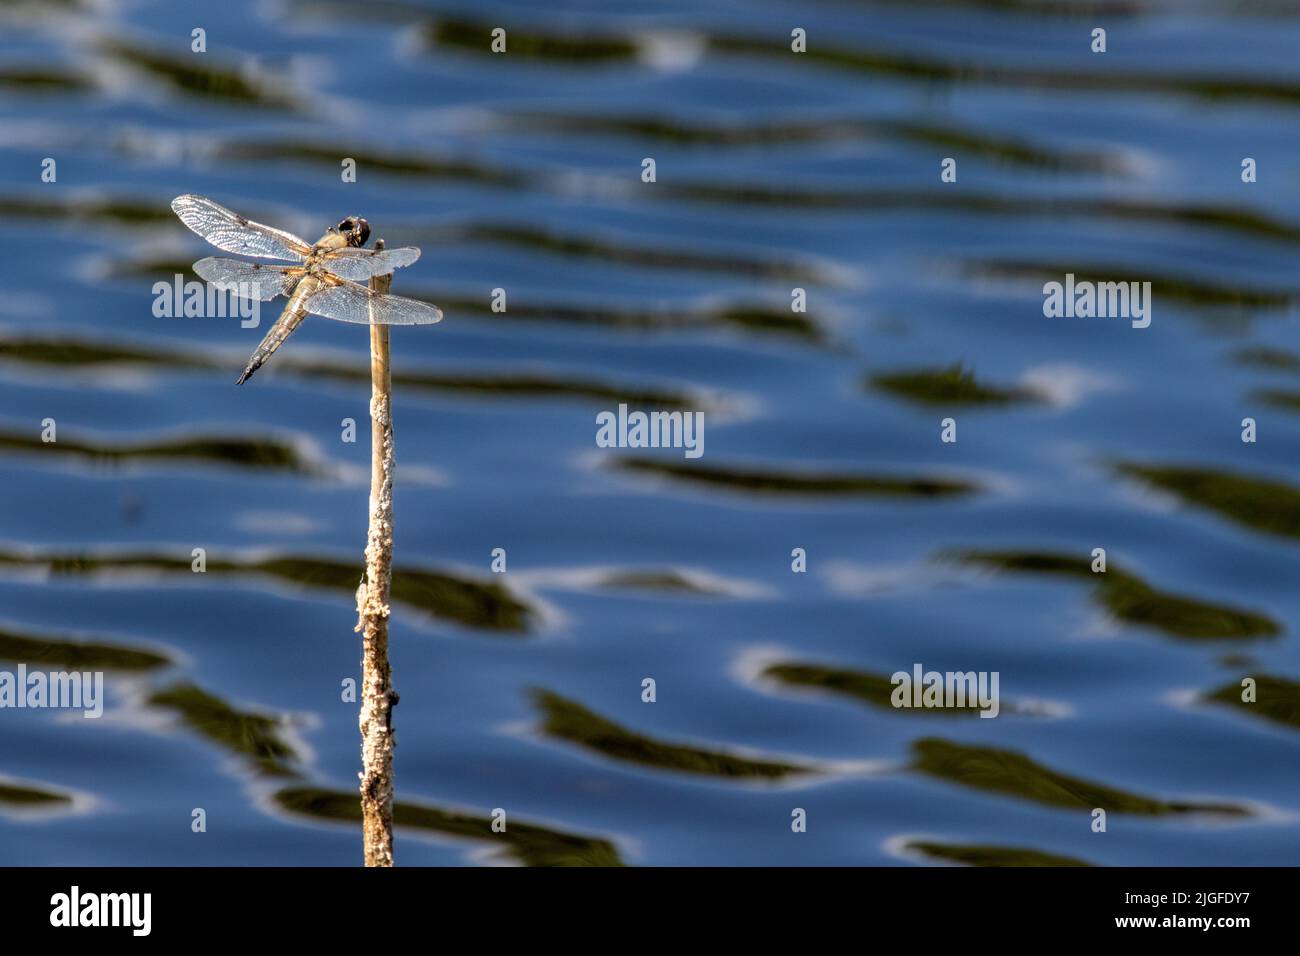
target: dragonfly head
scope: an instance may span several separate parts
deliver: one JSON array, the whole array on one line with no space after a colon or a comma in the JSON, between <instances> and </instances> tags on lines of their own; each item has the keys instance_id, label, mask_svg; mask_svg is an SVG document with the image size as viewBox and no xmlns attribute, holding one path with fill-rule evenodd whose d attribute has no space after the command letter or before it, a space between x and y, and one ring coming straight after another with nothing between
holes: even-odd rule
<instances>
[{"instance_id":1,"label":"dragonfly head","mask_svg":"<svg viewBox=\"0 0 1300 956\"><path fill-rule=\"evenodd\" d=\"M364 246L368 240L370 233L369 225L365 219L357 216L352 216L344 219L331 230L341 235L346 239L349 246L356 247Z\"/></svg>"}]
</instances>

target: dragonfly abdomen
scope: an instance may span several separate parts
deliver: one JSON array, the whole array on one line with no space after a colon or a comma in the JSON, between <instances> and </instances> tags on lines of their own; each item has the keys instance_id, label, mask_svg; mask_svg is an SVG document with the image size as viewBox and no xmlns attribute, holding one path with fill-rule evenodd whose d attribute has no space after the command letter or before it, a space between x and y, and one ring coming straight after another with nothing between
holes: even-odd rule
<instances>
[{"instance_id":1,"label":"dragonfly abdomen","mask_svg":"<svg viewBox=\"0 0 1300 956\"><path fill-rule=\"evenodd\" d=\"M309 275L301 280L295 288L283 312L265 336L250 358L246 368L235 383L242 384L275 352L306 317L308 313L304 304L308 296L320 288L320 281Z\"/></svg>"}]
</instances>

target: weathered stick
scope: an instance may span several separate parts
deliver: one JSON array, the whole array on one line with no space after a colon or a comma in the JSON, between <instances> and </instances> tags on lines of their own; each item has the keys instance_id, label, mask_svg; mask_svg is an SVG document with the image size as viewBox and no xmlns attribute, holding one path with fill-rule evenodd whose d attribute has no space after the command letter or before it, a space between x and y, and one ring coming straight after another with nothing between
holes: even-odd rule
<instances>
[{"instance_id":1,"label":"weathered stick","mask_svg":"<svg viewBox=\"0 0 1300 956\"><path fill-rule=\"evenodd\" d=\"M366 571L357 596L359 618L356 630L363 633L360 726L362 742L361 801L365 866L370 867L392 866L393 749L392 708L399 696L393 691L388 656L388 628L393 536L392 477L394 468L389 329L387 325L370 325L372 396L370 403L372 451L368 538L365 553ZM392 274L370 278L371 290L386 294L391 286ZM376 241L375 248L383 248L383 240Z\"/></svg>"}]
</instances>

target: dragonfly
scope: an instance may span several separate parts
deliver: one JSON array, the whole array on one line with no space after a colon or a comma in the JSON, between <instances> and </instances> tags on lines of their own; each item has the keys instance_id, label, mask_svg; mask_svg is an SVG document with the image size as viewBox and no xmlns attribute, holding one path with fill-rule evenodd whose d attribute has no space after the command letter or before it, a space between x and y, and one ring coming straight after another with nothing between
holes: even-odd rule
<instances>
[{"instance_id":1,"label":"dragonfly","mask_svg":"<svg viewBox=\"0 0 1300 956\"><path fill-rule=\"evenodd\" d=\"M185 194L172 201L171 208L189 229L223 251L256 258L286 260L294 265L276 265L210 256L193 263L194 273L219 289L250 299L269 301L281 295L289 297L283 311L256 349L235 384L244 384L310 314L358 324L425 325L439 322L444 315L438 307L413 299L375 291L361 283L413 263L421 256L418 247L364 248L371 232L367 220L355 215L343 219L312 244L290 233L248 219L203 196Z\"/></svg>"}]
</instances>

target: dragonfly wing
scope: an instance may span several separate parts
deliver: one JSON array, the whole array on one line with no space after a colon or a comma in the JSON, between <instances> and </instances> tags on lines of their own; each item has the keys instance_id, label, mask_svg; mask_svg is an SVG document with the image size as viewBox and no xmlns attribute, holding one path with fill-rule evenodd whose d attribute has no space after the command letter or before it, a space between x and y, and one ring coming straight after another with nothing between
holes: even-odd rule
<instances>
[{"instance_id":1,"label":"dragonfly wing","mask_svg":"<svg viewBox=\"0 0 1300 956\"><path fill-rule=\"evenodd\" d=\"M407 266L418 260L421 251L415 247L401 247L389 249L344 248L330 252L321 257L322 264L332 273L345 279L361 282L375 276L389 273L398 268Z\"/></svg>"},{"instance_id":2,"label":"dragonfly wing","mask_svg":"<svg viewBox=\"0 0 1300 956\"><path fill-rule=\"evenodd\" d=\"M188 194L176 198L171 204L173 210L187 227L216 247L228 252L255 257L281 259L293 261L305 258L311 251L311 245L293 234L254 222L204 197Z\"/></svg>"},{"instance_id":3,"label":"dragonfly wing","mask_svg":"<svg viewBox=\"0 0 1300 956\"><path fill-rule=\"evenodd\" d=\"M436 306L413 299L375 292L351 282L338 280L338 284L332 285L307 297L304 306L311 313L347 322L363 324L403 325L423 325L436 323L442 319L444 313Z\"/></svg>"},{"instance_id":4,"label":"dragonfly wing","mask_svg":"<svg viewBox=\"0 0 1300 956\"><path fill-rule=\"evenodd\" d=\"M269 300L281 295L289 295L305 273L303 268L271 265L214 257L208 257L194 263L193 270L201 278L224 291L230 291L245 299Z\"/></svg>"}]
</instances>

